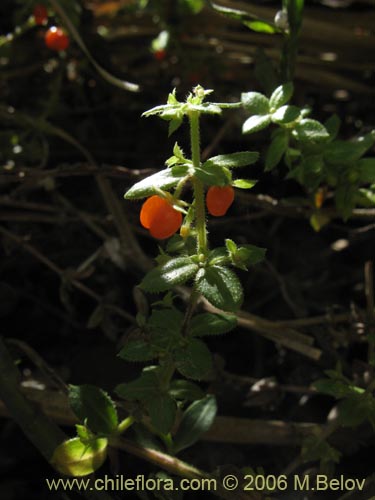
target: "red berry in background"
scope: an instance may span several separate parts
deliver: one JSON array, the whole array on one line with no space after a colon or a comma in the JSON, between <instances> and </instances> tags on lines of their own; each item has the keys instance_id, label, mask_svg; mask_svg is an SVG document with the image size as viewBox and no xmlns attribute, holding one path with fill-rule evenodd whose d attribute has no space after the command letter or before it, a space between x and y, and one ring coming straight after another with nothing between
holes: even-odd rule
<instances>
[{"instance_id":1,"label":"red berry in background","mask_svg":"<svg viewBox=\"0 0 375 500\"><path fill-rule=\"evenodd\" d=\"M46 31L45 38L45 43L48 48L55 51L63 51L67 49L70 43L69 37L64 31L63 29L59 27L53 26Z\"/></svg>"},{"instance_id":2,"label":"red berry in background","mask_svg":"<svg viewBox=\"0 0 375 500\"><path fill-rule=\"evenodd\" d=\"M218 187L220 186L211 186L208 190L206 196L206 205L209 213L214 216L221 216L225 215L228 209L233 202L234 198L234 189L230 186Z\"/></svg>"},{"instance_id":3,"label":"red berry in background","mask_svg":"<svg viewBox=\"0 0 375 500\"><path fill-rule=\"evenodd\" d=\"M161 61L165 59L167 54L165 50L163 49L159 49L154 52L154 57L157 61Z\"/></svg>"},{"instance_id":4,"label":"red berry in background","mask_svg":"<svg viewBox=\"0 0 375 500\"><path fill-rule=\"evenodd\" d=\"M35 22L37 25L41 25L46 24L46 23L48 19L48 14L47 9L44 5L40 4L36 4L33 10L33 15Z\"/></svg>"},{"instance_id":5,"label":"red berry in background","mask_svg":"<svg viewBox=\"0 0 375 500\"><path fill-rule=\"evenodd\" d=\"M179 211L175 210L171 204L166 200L158 195L154 195L147 199L142 206L140 214L140 221L143 227L149 230L152 236L157 239L164 239L168 238L178 231L182 223L182 215Z\"/></svg>"}]
</instances>

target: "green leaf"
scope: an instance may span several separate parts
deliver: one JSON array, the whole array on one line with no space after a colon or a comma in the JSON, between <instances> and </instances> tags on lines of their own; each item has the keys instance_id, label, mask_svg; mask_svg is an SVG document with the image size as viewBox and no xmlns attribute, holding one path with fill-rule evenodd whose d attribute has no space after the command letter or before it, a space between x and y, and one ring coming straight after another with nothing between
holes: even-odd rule
<instances>
[{"instance_id":1,"label":"green leaf","mask_svg":"<svg viewBox=\"0 0 375 500\"><path fill-rule=\"evenodd\" d=\"M161 310L154 310L147 324L147 328L151 333L151 343L154 350L158 352L163 351L169 351L178 344L181 338L181 329L184 319L184 315L179 311L175 309L163 309Z\"/></svg>"},{"instance_id":2,"label":"green leaf","mask_svg":"<svg viewBox=\"0 0 375 500\"><path fill-rule=\"evenodd\" d=\"M182 379L172 380L170 386L169 390L169 394L176 400L189 401L193 401L204 398L204 393L200 387L196 384L190 381Z\"/></svg>"},{"instance_id":3,"label":"green leaf","mask_svg":"<svg viewBox=\"0 0 375 500\"><path fill-rule=\"evenodd\" d=\"M277 87L273 92L270 98L269 102L270 108L275 110L286 104L291 98L293 94L293 82L289 82Z\"/></svg>"},{"instance_id":4,"label":"green leaf","mask_svg":"<svg viewBox=\"0 0 375 500\"><path fill-rule=\"evenodd\" d=\"M161 393L157 394L154 394L144 401L144 403L150 416L151 422L155 429L162 434L168 434L170 431L175 421L177 408L174 399L166 393Z\"/></svg>"},{"instance_id":5,"label":"green leaf","mask_svg":"<svg viewBox=\"0 0 375 500\"><path fill-rule=\"evenodd\" d=\"M359 170L359 178L360 182L364 183L368 183L372 184L375 183L375 158L364 158L360 160L359 160L358 164Z\"/></svg>"},{"instance_id":6,"label":"green leaf","mask_svg":"<svg viewBox=\"0 0 375 500\"><path fill-rule=\"evenodd\" d=\"M275 134L273 139L267 151L265 162L265 170L269 171L276 167L280 161L287 149L289 144L289 135L286 131L282 130L279 133Z\"/></svg>"},{"instance_id":7,"label":"green leaf","mask_svg":"<svg viewBox=\"0 0 375 500\"><path fill-rule=\"evenodd\" d=\"M113 402L107 393L95 386L91 385L84 385L76 386L72 385L69 389L69 402L72 409L75 414L81 422L86 422L87 427L93 432L99 434L109 435L115 431L118 425L118 418L116 409Z\"/></svg>"},{"instance_id":8,"label":"green leaf","mask_svg":"<svg viewBox=\"0 0 375 500\"><path fill-rule=\"evenodd\" d=\"M324 154L325 160L330 163L340 165L344 164L346 165L356 161L374 144L375 137L373 133L370 133L361 137L354 141L340 141L338 140L331 143L326 147Z\"/></svg>"},{"instance_id":9,"label":"green leaf","mask_svg":"<svg viewBox=\"0 0 375 500\"><path fill-rule=\"evenodd\" d=\"M373 189L368 189L361 188L358 192L356 198L356 203L361 206L366 207L371 207L375 205L375 184Z\"/></svg>"},{"instance_id":10,"label":"green leaf","mask_svg":"<svg viewBox=\"0 0 375 500\"><path fill-rule=\"evenodd\" d=\"M271 122L271 115L254 115L250 117L243 123L242 129L242 133L246 134L247 133L254 133L266 128Z\"/></svg>"},{"instance_id":11,"label":"green leaf","mask_svg":"<svg viewBox=\"0 0 375 500\"><path fill-rule=\"evenodd\" d=\"M344 182L338 186L335 191L335 200L336 208L345 221L351 216L352 212L355 207L357 195L357 187L346 182Z\"/></svg>"},{"instance_id":12,"label":"green leaf","mask_svg":"<svg viewBox=\"0 0 375 500\"><path fill-rule=\"evenodd\" d=\"M205 343L200 340L194 338L189 340L187 344L175 350L174 357L177 370L185 377L196 380L206 380L211 374L213 366L212 365L212 357L210 352Z\"/></svg>"},{"instance_id":13,"label":"green leaf","mask_svg":"<svg viewBox=\"0 0 375 500\"><path fill-rule=\"evenodd\" d=\"M341 125L341 121L338 115L334 114L324 122L324 125L330 136L330 139L333 140L335 139L339 131L340 125Z\"/></svg>"},{"instance_id":14,"label":"green leaf","mask_svg":"<svg viewBox=\"0 0 375 500\"><path fill-rule=\"evenodd\" d=\"M271 34L273 34L277 32L277 30L274 25L271 24L267 22L263 21L255 20L257 21L243 21L243 24L252 30L256 32Z\"/></svg>"},{"instance_id":15,"label":"green leaf","mask_svg":"<svg viewBox=\"0 0 375 500\"><path fill-rule=\"evenodd\" d=\"M255 54L255 64L254 73L257 80L260 84L263 90L269 95L276 87L278 83L279 78L272 60L265 52L262 48L258 47Z\"/></svg>"},{"instance_id":16,"label":"green leaf","mask_svg":"<svg viewBox=\"0 0 375 500\"><path fill-rule=\"evenodd\" d=\"M122 360L133 362L141 362L148 361L156 357L149 342L143 339L129 339L121 350L118 355Z\"/></svg>"},{"instance_id":17,"label":"green leaf","mask_svg":"<svg viewBox=\"0 0 375 500\"><path fill-rule=\"evenodd\" d=\"M302 142L320 142L328 139L329 135L327 131L323 125L319 122L315 120L307 118L305 118L298 122L292 132L296 139Z\"/></svg>"},{"instance_id":18,"label":"green leaf","mask_svg":"<svg viewBox=\"0 0 375 500\"><path fill-rule=\"evenodd\" d=\"M331 221L331 218L327 215L319 211L316 211L318 212L312 214L310 217L310 224L314 231L318 232Z\"/></svg>"},{"instance_id":19,"label":"green leaf","mask_svg":"<svg viewBox=\"0 0 375 500\"><path fill-rule=\"evenodd\" d=\"M241 284L234 272L225 267L215 265L204 269L200 269L197 274L197 288L208 301L216 307L220 309L234 312L241 306L243 299L243 292Z\"/></svg>"},{"instance_id":20,"label":"green leaf","mask_svg":"<svg viewBox=\"0 0 375 500\"><path fill-rule=\"evenodd\" d=\"M250 112L255 115L268 115L270 112L270 106L268 98L262 94L257 92L249 92L245 93L242 93L241 97L241 101L243 104L244 108Z\"/></svg>"},{"instance_id":21,"label":"green leaf","mask_svg":"<svg viewBox=\"0 0 375 500\"><path fill-rule=\"evenodd\" d=\"M178 257L169 260L167 263L157 267L146 274L139 286L146 291L155 293L169 290L170 289L177 285L182 284L194 277L200 267L195 263L194 263L190 257Z\"/></svg>"},{"instance_id":22,"label":"green leaf","mask_svg":"<svg viewBox=\"0 0 375 500\"><path fill-rule=\"evenodd\" d=\"M349 384L344 381L335 379L322 379L316 381L313 385L315 389L319 392L330 395L338 399L355 394L355 393L359 392L360 393L365 391L358 387L353 386Z\"/></svg>"},{"instance_id":23,"label":"green leaf","mask_svg":"<svg viewBox=\"0 0 375 500\"><path fill-rule=\"evenodd\" d=\"M245 179L237 179L232 182L232 184L233 186L240 189L250 189L254 187L258 181L257 180Z\"/></svg>"},{"instance_id":24,"label":"green leaf","mask_svg":"<svg viewBox=\"0 0 375 500\"><path fill-rule=\"evenodd\" d=\"M175 118L170 121L168 129L168 137L170 137L174 132L178 130L178 128L182 125L183 121L183 118L181 117L177 117L179 118Z\"/></svg>"},{"instance_id":25,"label":"green leaf","mask_svg":"<svg viewBox=\"0 0 375 500\"><path fill-rule=\"evenodd\" d=\"M197 105L195 104L189 104L189 109L192 110L199 111L200 113L209 114L222 114L222 110L218 105L207 103Z\"/></svg>"},{"instance_id":26,"label":"green leaf","mask_svg":"<svg viewBox=\"0 0 375 500\"><path fill-rule=\"evenodd\" d=\"M230 168L234 168L247 166L253 164L258 160L259 156L259 152L244 151L230 154L220 155L211 158L206 161L202 166L202 168L211 168L215 166Z\"/></svg>"},{"instance_id":27,"label":"green leaf","mask_svg":"<svg viewBox=\"0 0 375 500\"><path fill-rule=\"evenodd\" d=\"M217 404L214 396L208 395L206 398L193 402L184 413L174 439L174 452L176 453L196 443L205 432L207 432L212 425L216 416L217 410Z\"/></svg>"},{"instance_id":28,"label":"green leaf","mask_svg":"<svg viewBox=\"0 0 375 500\"><path fill-rule=\"evenodd\" d=\"M304 439L302 447L302 456L305 461L320 461L327 462L332 461L336 463L340 461L341 454L323 439L317 436L309 436Z\"/></svg>"},{"instance_id":29,"label":"green leaf","mask_svg":"<svg viewBox=\"0 0 375 500\"><path fill-rule=\"evenodd\" d=\"M59 473L69 476L74 476L79 477L88 475L99 469L106 459L108 442L106 438L94 439L88 443L83 443L78 436L65 441L56 448L51 459L51 464Z\"/></svg>"},{"instance_id":30,"label":"green leaf","mask_svg":"<svg viewBox=\"0 0 375 500\"><path fill-rule=\"evenodd\" d=\"M369 411L367 398L359 396L355 396L342 400L338 405L338 416L340 423L344 426L352 427L356 427L366 420L368 417ZM372 413L373 413L375 408L373 406Z\"/></svg>"},{"instance_id":31,"label":"green leaf","mask_svg":"<svg viewBox=\"0 0 375 500\"><path fill-rule=\"evenodd\" d=\"M237 248L236 252L234 252L231 256L233 264L242 268L246 268L251 265L254 265L264 260L266 252L265 248L258 247L253 245L248 244Z\"/></svg>"},{"instance_id":32,"label":"green leaf","mask_svg":"<svg viewBox=\"0 0 375 500\"><path fill-rule=\"evenodd\" d=\"M210 186L223 186L231 184L232 179L231 173L227 168L217 165L212 165L208 167L204 164L201 168L195 168L194 172L197 178L201 180L205 185Z\"/></svg>"},{"instance_id":33,"label":"green leaf","mask_svg":"<svg viewBox=\"0 0 375 500\"><path fill-rule=\"evenodd\" d=\"M237 319L235 315L219 314L205 313L195 315L191 321L189 329L189 334L193 337L197 337L215 335L219 335L224 334L232 330L236 327L237 323Z\"/></svg>"},{"instance_id":34,"label":"green leaf","mask_svg":"<svg viewBox=\"0 0 375 500\"><path fill-rule=\"evenodd\" d=\"M288 124L293 122L299 118L300 116L300 109L295 106L287 105L285 105L276 110L272 115L272 121L279 124Z\"/></svg>"},{"instance_id":35,"label":"green leaf","mask_svg":"<svg viewBox=\"0 0 375 500\"><path fill-rule=\"evenodd\" d=\"M147 401L154 394L160 392L160 383L158 378L156 369L151 370L144 370L139 378L130 382L120 384L115 388L115 392L123 399L132 401L133 400Z\"/></svg>"},{"instance_id":36,"label":"green leaf","mask_svg":"<svg viewBox=\"0 0 375 500\"><path fill-rule=\"evenodd\" d=\"M203 9L205 2L204 0L183 0L183 4L187 6L191 13L192 12L193 14L197 14Z\"/></svg>"},{"instance_id":37,"label":"green leaf","mask_svg":"<svg viewBox=\"0 0 375 500\"><path fill-rule=\"evenodd\" d=\"M154 174L138 182L134 185L126 192L124 197L127 199L135 199L147 197L156 193L156 188L168 190L176 186L180 180L188 174L189 169L186 165L185 168L179 169L177 175L176 171L168 168Z\"/></svg>"}]
</instances>

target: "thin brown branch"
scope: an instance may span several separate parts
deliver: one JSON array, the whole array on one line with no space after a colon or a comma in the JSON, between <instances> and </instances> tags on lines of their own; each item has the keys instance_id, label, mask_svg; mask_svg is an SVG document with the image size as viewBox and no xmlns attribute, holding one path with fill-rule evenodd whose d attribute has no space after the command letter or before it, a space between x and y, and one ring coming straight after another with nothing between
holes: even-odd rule
<instances>
[{"instance_id":1,"label":"thin brown branch","mask_svg":"<svg viewBox=\"0 0 375 500\"><path fill-rule=\"evenodd\" d=\"M67 272L58 266L36 248L29 243L23 238L0 226L0 233L7 238L20 246L40 262L60 277L61 279L66 280L74 287L100 304L107 310L115 313L125 319L134 325L136 322L135 318L126 311L117 306L110 304L106 304L102 297L93 290L72 276Z\"/></svg>"}]
</instances>

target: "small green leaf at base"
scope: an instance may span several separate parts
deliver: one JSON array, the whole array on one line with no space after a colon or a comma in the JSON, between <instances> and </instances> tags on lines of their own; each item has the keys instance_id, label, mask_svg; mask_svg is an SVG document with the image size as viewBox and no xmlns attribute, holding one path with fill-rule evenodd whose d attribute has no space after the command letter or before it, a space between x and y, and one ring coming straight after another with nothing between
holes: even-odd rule
<instances>
[{"instance_id":1,"label":"small green leaf at base","mask_svg":"<svg viewBox=\"0 0 375 500\"><path fill-rule=\"evenodd\" d=\"M51 465L59 472L68 476L85 476L91 474L101 467L105 460L107 455L107 449L108 441L104 438L95 439L88 443L83 443L78 436L60 444L54 451L51 461Z\"/></svg>"}]
</instances>

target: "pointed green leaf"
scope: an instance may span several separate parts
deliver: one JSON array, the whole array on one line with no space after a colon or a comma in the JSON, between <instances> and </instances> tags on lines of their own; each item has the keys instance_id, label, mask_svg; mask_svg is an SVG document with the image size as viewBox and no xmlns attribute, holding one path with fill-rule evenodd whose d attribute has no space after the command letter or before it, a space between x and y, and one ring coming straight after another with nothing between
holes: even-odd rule
<instances>
[{"instance_id":1,"label":"pointed green leaf","mask_svg":"<svg viewBox=\"0 0 375 500\"><path fill-rule=\"evenodd\" d=\"M201 180L206 186L225 186L231 184L232 179L231 172L225 167L217 165L212 165L208 167L204 164L201 168L195 168L194 172L197 178Z\"/></svg>"},{"instance_id":2,"label":"pointed green leaf","mask_svg":"<svg viewBox=\"0 0 375 500\"><path fill-rule=\"evenodd\" d=\"M197 274L197 288L208 301L216 307L220 309L234 312L241 306L243 299L243 292L241 284L235 273L228 268L216 265L200 270Z\"/></svg>"},{"instance_id":3,"label":"pointed green leaf","mask_svg":"<svg viewBox=\"0 0 375 500\"><path fill-rule=\"evenodd\" d=\"M254 163L258 160L259 156L258 152L244 151L230 154L220 155L211 158L206 161L201 167L209 169L215 166L230 168L242 167L250 165Z\"/></svg>"},{"instance_id":4,"label":"pointed green leaf","mask_svg":"<svg viewBox=\"0 0 375 500\"><path fill-rule=\"evenodd\" d=\"M368 417L369 409L367 405L367 401L365 397L358 396L354 396L343 400L338 404L338 416L340 423L344 426L352 427L356 427L366 420ZM373 406L372 413L373 413L375 409Z\"/></svg>"},{"instance_id":5,"label":"pointed green leaf","mask_svg":"<svg viewBox=\"0 0 375 500\"><path fill-rule=\"evenodd\" d=\"M257 180L245 179L237 179L232 182L232 184L233 186L239 189L250 189L254 187L257 183L258 182Z\"/></svg>"},{"instance_id":6,"label":"pointed green leaf","mask_svg":"<svg viewBox=\"0 0 375 500\"><path fill-rule=\"evenodd\" d=\"M192 261L191 257L178 257L169 260L167 263L157 267L146 274L139 286L146 291L156 293L168 290L193 278L199 269L198 265Z\"/></svg>"},{"instance_id":7,"label":"pointed green leaf","mask_svg":"<svg viewBox=\"0 0 375 500\"><path fill-rule=\"evenodd\" d=\"M189 330L189 334L193 337L197 337L215 335L219 335L224 334L232 330L236 327L237 323L237 319L235 315L222 314L202 313L194 316L190 324Z\"/></svg>"},{"instance_id":8,"label":"pointed green leaf","mask_svg":"<svg viewBox=\"0 0 375 500\"><path fill-rule=\"evenodd\" d=\"M118 423L118 418L116 409L114 403L106 392L93 385L72 386L69 389L69 402L72 409L75 414L81 422L86 422L89 429L93 432L99 434L109 435L116 430Z\"/></svg>"},{"instance_id":9,"label":"pointed green leaf","mask_svg":"<svg viewBox=\"0 0 375 500\"><path fill-rule=\"evenodd\" d=\"M333 140L335 139L339 131L340 125L341 125L341 121L339 117L335 114L334 114L328 118L324 123L324 125L330 136L330 139Z\"/></svg>"},{"instance_id":10,"label":"pointed green leaf","mask_svg":"<svg viewBox=\"0 0 375 500\"><path fill-rule=\"evenodd\" d=\"M170 121L168 131L168 137L170 137L174 132L178 130L178 128L182 125L183 121L183 118L181 117L177 117L179 118L175 118Z\"/></svg>"},{"instance_id":11,"label":"pointed green leaf","mask_svg":"<svg viewBox=\"0 0 375 500\"><path fill-rule=\"evenodd\" d=\"M374 182L375 184L375 158L364 158L358 161L360 182L373 184Z\"/></svg>"},{"instance_id":12,"label":"pointed green leaf","mask_svg":"<svg viewBox=\"0 0 375 500\"><path fill-rule=\"evenodd\" d=\"M304 118L297 123L293 131L293 135L297 138L296 139L302 142L318 142L326 140L329 138L329 134L323 125L319 122L315 120L307 118Z\"/></svg>"},{"instance_id":13,"label":"pointed green leaf","mask_svg":"<svg viewBox=\"0 0 375 500\"><path fill-rule=\"evenodd\" d=\"M190 339L186 345L175 350L174 357L177 370L185 377L195 380L206 380L211 374L213 366L212 365L212 357L210 352L205 343L197 339Z\"/></svg>"},{"instance_id":14,"label":"pointed green leaf","mask_svg":"<svg viewBox=\"0 0 375 500\"><path fill-rule=\"evenodd\" d=\"M202 399L204 397L204 393L202 389L196 384L190 381L183 379L179 379L177 380L172 380L169 389L169 393L174 399L184 401L194 401L198 399Z\"/></svg>"},{"instance_id":15,"label":"pointed green leaf","mask_svg":"<svg viewBox=\"0 0 375 500\"><path fill-rule=\"evenodd\" d=\"M133 362L141 362L148 361L156 357L149 342L148 342L143 339L129 339L121 350L118 355L122 360Z\"/></svg>"},{"instance_id":16,"label":"pointed green leaf","mask_svg":"<svg viewBox=\"0 0 375 500\"><path fill-rule=\"evenodd\" d=\"M267 22L263 21L255 20L257 21L243 21L243 24L252 30L256 32L269 34L273 34L277 32L277 30L274 25L271 24Z\"/></svg>"},{"instance_id":17,"label":"pointed green leaf","mask_svg":"<svg viewBox=\"0 0 375 500\"><path fill-rule=\"evenodd\" d=\"M204 103L199 105L193 104L189 104L189 109L193 110L198 111L201 113L208 114L221 114L222 110L218 105L206 103Z\"/></svg>"},{"instance_id":18,"label":"pointed green leaf","mask_svg":"<svg viewBox=\"0 0 375 500\"><path fill-rule=\"evenodd\" d=\"M163 434L167 434L170 432L175 420L177 408L174 399L169 395L165 393L160 393L158 394L154 394L144 401L144 403L150 416L151 422L157 431Z\"/></svg>"},{"instance_id":19,"label":"pointed green leaf","mask_svg":"<svg viewBox=\"0 0 375 500\"><path fill-rule=\"evenodd\" d=\"M270 108L275 110L286 104L291 98L293 94L293 82L289 82L277 87L273 92L270 98L269 102Z\"/></svg>"},{"instance_id":20,"label":"pointed green leaf","mask_svg":"<svg viewBox=\"0 0 375 500\"><path fill-rule=\"evenodd\" d=\"M275 134L273 139L267 151L265 162L265 170L269 171L276 167L285 153L288 147L289 141L289 133L282 129L279 133Z\"/></svg>"},{"instance_id":21,"label":"pointed green leaf","mask_svg":"<svg viewBox=\"0 0 375 500\"><path fill-rule=\"evenodd\" d=\"M265 256L266 250L265 248L261 248L253 245L243 245L245 246L238 247L236 251L231 254L233 264L241 268L246 269L249 265L254 265L264 260Z\"/></svg>"},{"instance_id":22,"label":"pointed green leaf","mask_svg":"<svg viewBox=\"0 0 375 500\"><path fill-rule=\"evenodd\" d=\"M271 122L271 115L254 115L250 117L243 123L242 129L242 133L246 134L249 133L254 133L259 131L267 127Z\"/></svg>"},{"instance_id":23,"label":"pointed green leaf","mask_svg":"<svg viewBox=\"0 0 375 500\"><path fill-rule=\"evenodd\" d=\"M324 153L325 160L330 163L339 165L344 164L349 164L359 159L374 143L375 137L373 133L370 133L361 137L354 141L335 141L328 145L327 146Z\"/></svg>"},{"instance_id":24,"label":"pointed green leaf","mask_svg":"<svg viewBox=\"0 0 375 500\"><path fill-rule=\"evenodd\" d=\"M51 459L51 464L59 473L69 476L74 476L79 477L91 474L101 467L105 460L107 455L107 449L108 441L104 438L95 439L88 443L83 443L78 436L60 444L55 450Z\"/></svg>"},{"instance_id":25,"label":"pointed green leaf","mask_svg":"<svg viewBox=\"0 0 375 500\"><path fill-rule=\"evenodd\" d=\"M156 352L165 351L169 351L177 345L181 338L181 329L184 319L184 315L179 311L175 309L163 309L161 310L154 310L147 324L147 328L151 334L151 341L152 347Z\"/></svg>"},{"instance_id":26,"label":"pointed green leaf","mask_svg":"<svg viewBox=\"0 0 375 500\"><path fill-rule=\"evenodd\" d=\"M268 115L270 111L270 107L268 98L262 94L257 92L248 92L241 95L241 101L246 110L250 111L253 115Z\"/></svg>"},{"instance_id":27,"label":"pointed green leaf","mask_svg":"<svg viewBox=\"0 0 375 500\"><path fill-rule=\"evenodd\" d=\"M275 123L284 125L289 124L297 120L300 116L300 109L295 106L286 105L277 109L272 115L272 121Z\"/></svg>"},{"instance_id":28,"label":"pointed green leaf","mask_svg":"<svg viewBox=\"0 0 375 500\"><path fill-rule=\"evenodd\" d=\"M145 401L149 398L154 394L160 392L160 385L159 380L157 376L156 370L144 370L139 378L130 382L120 384L115 388L115 392L122 398L126 400L136 400Z\"/></svg>"},{"instance_id":29,"label":"pointed green leaf","mask_svg":"<svg viewBox=\"0 0 375 500\"><path fill-rule=\"evenodd\" d=\"M217 412L217 404L214 396L208 395L206 398L193 402L184 413L178 429L175 436L174 443L174 451L176 453L196 443L204 433L208 431L213 423Z\"/></svg>"},{"instance_id":30,"label":"pointed green leaf","mask_svg":"<svg viewBox=\"0 0 375 500\"><path fill-rule=\"evenodd\" d=\"M174 170L168 168L154 174L138 182L127 191L125 195L125 199L135 199L147 197L156 193L155 187L156 188L168 190L176 186L181 179L187 175L188 171L188 167L186 166L178 171L178 173Z\"/></svg>"}]
</instances>

